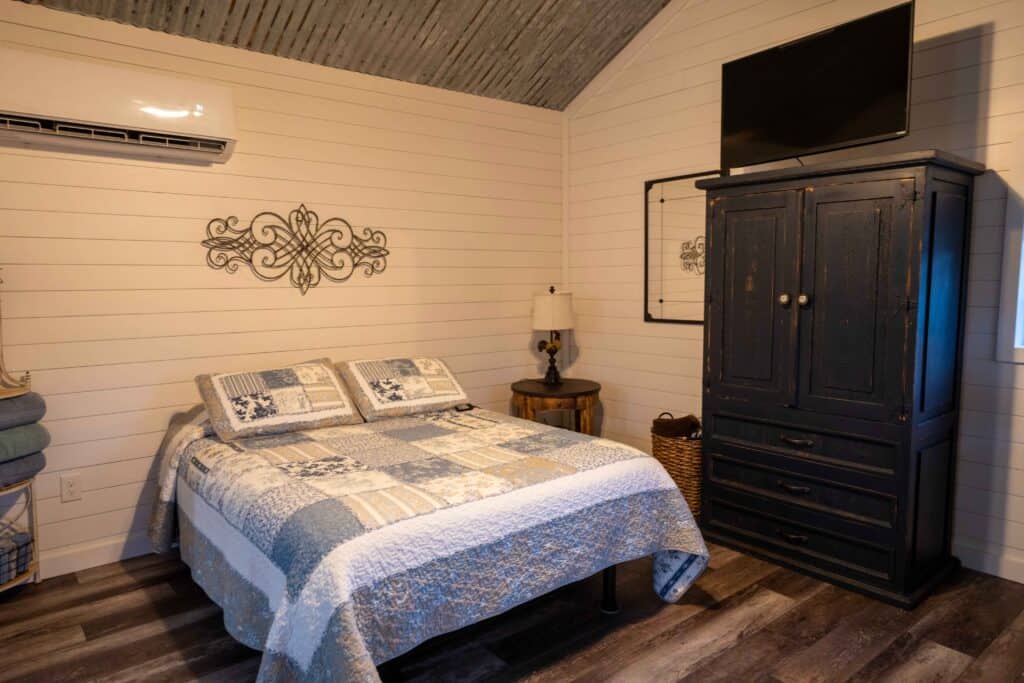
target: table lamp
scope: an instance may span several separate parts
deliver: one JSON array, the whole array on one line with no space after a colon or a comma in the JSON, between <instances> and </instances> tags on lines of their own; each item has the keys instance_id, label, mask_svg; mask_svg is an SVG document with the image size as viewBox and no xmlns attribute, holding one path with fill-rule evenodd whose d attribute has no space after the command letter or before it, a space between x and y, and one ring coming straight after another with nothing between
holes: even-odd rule
<instances>
[{"instance_id":1,"label":"table lamp","mask_svg":"<svg viewBox=\"0 0 1024 683\"><path fill-rule=\"evenodd\" d=\"M547 331L551 334L549 340L541 340L538 344L538 350L549 354L549 365L543 381L548 385L561 385L561 378L556 363L555 357L561 346L560 330L572 329L574 324L571 292L556 292L552 285L548 293L534 296L533 313L533 330L538 331Z\"/></svg>"}]
</instances>

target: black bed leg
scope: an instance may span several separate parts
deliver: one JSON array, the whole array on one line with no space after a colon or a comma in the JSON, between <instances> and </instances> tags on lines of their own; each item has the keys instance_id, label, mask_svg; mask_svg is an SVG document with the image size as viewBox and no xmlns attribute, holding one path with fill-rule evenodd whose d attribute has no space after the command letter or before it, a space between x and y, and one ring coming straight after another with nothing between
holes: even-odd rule
<instances>
[{"instance_id":1,"label":"black bed leg","mask_svg":"<svg viewBox=\"0 0 1024 683\"><path fill-rule=\"evenodd\" d=\"M613 565L603 570L603 593L601 607L601 612L605 614L615 614L619 612L619 608L616 593L616 566Z\"/></svg>"},{"instance_id":2,"label":"black bed leg","mask_svg":"<svg viewBox=\"0 0 1024 683\"><path fill-rule=\"evenodd\" d=\"M396 664L396 660L392 659L382 663L377 666L378 675L383 683L387 683L398 680L398 674L399 668Z\"/></svg>"}]
</instances>

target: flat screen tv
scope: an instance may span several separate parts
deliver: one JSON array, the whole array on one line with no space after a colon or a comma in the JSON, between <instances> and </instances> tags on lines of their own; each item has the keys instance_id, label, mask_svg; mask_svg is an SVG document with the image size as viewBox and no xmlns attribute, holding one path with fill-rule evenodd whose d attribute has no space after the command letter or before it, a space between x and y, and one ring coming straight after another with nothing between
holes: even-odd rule
<instances>
[{"instance_id":1,"label":"flat screen tv","mask_svg":"<svg viewBox=\"0 0 1024 683\"><path fill-rule=\"evenodd\" d=\"M899 137L908 132L910 77L913 27L913 5L912 1L723 65L721 163L723 170L795 157Z\"/></svg>"}]
</instances>

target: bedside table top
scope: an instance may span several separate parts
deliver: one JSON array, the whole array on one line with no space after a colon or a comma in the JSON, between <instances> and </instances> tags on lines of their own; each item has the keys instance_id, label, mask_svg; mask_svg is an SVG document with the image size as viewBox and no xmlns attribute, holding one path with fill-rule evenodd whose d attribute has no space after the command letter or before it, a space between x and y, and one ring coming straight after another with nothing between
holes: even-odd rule
<instances>
[{"instance_id":1,"label":"bedside table top","mask_svg":"<svg viewBox=\"0 0 1024 683\"><path fill-rule=\"evenodd\" d=\"M566 378L558 385L547 385L542 380L536 379L521 380L513 383L511 388L514 393L528 396L552 398L569 398L599 393L601 387L599 383L590 380Z\"/></svg>"}]
</instances>

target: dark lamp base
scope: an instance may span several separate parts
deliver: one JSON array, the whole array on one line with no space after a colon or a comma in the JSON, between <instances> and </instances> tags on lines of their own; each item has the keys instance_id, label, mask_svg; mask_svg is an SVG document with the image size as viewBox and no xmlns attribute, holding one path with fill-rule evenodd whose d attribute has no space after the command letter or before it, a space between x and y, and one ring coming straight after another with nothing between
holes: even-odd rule
<instances>
[{"instance_id":1,"label":"dark lamp base","mask_svg":"<svg viewBox=\"0 0 1024 683\"><path fill-rule=\"evenodd\" d=\"M549 365L543 381L545 385L554 386L560 385L562 381L557 367L555 357L561 346L559 331L551 331L550 336L550 340L541 340L537 346L538 350L545 352L549 355Z\"/></svg>"},{"instance_id":2,"label":"dark lamp base","mask_svg":"<svg viewBox=\"0 0 1024 683\"><path fill-rule=\"evenodd\" d=\"M554 357L552 355L549 366L543 380L544 384L552 386L560 385L562 381L560 374L554 362Z\"/></svg>"}]
</instances>

